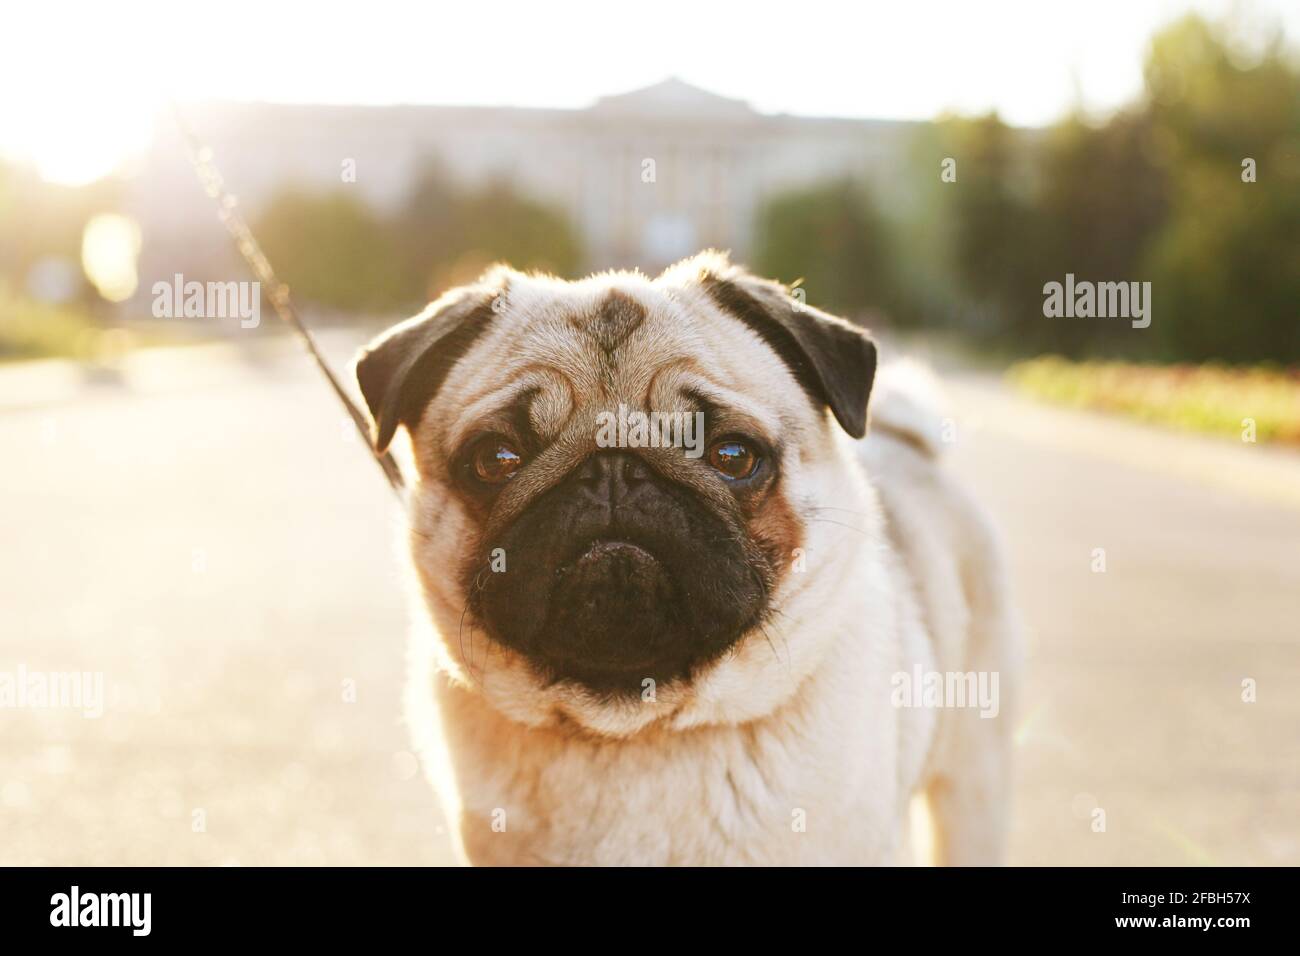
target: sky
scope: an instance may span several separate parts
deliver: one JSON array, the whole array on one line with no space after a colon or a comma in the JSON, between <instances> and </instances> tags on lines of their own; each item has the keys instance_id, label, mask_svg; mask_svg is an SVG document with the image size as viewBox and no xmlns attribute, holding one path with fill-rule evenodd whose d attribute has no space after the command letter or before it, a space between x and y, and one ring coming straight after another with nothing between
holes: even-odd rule
<instances>
[{"instance_id":1,"label":"sky","mask_svg":"<svg viewBox=\"0 0 1300 956\"><path fill-rule=\"evenodd\" d=\"M1281 24L1293 46L1300 35L1300 0L1036 0L853 2L849 0L641 2L432 2L377 0L308 3L232 0L217 3L39 0L8 0L0 25L0 154L32 161L47 179L75 184L102 174L148 142L152 118L167 97L329 103L415 103L583 107L598 97L650 85L671 75L766 111L825 116L926 119L947 111L970 113L994 109L1015 125L1045 125L1076 104L1102 115L1140 94L1143 52L1154 31L1191 9L1217 19L1236 5L1252 29Z\"/></svg>"}]
</instances>

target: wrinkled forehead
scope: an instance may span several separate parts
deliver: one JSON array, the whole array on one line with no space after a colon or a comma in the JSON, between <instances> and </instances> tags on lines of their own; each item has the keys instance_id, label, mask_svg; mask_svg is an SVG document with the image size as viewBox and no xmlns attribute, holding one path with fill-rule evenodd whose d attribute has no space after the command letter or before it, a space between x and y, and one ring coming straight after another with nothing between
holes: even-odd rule
<instances>
[{"instance_id":1,"label":"wrinkled forehead","mask_svg":"<svg viewBox=\"0 0 1300 956\"><path fill-rule=\"evenodd\" d=\"M790 425L772 394L771 383L790 378L780 360L745 327L687 291L661 287L638 276L618 276L573 283L533 278L513 283L494 304L494 317L481 337L454 368L424 419L432 439L446 451L498 418L501 428L525 429L550 440L577 418L585 422L592 413L624 405L630 409L662 412L712 410L747 419L750 425L773 437ZM527 422L509 421L517 415L527 415Z\"/></svg>"}]
</instances>

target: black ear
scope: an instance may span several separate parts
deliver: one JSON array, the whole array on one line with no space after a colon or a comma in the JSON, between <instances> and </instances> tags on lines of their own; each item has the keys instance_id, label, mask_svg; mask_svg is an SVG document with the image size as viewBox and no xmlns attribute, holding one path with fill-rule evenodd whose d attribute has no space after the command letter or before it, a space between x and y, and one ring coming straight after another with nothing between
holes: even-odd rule
<instances>
[{"instance_id":1,"label":"black ear","mask_svg":"<svg viewBox=\"0 0 1300 956\"><path fill-rule=\"evenodd\" d=\"M877 363L876 347L865 330L793 299L782 285L753 276L729 264L721 273L705 269L700 278L714 303L756 331L788 366L803 389L816 404L828 406L843 429L854 438L863 438L867 425L867 408Z\"/></svg>"},{"instance_id":2,"label":"black ear","mask_svg":"<svg viewBox=\"0 0 1300 956\"><path fill-rule=\"evenodd\" d=\"M401 424L413 430L453 366L468 350L496 315L498 298L506 293L503 286L476 285L453 290L440 298L419 315L385 331L361 352L355 363L355 374L374 423L372 438L376 449L381 452L387 448Z\"/></svg>"}]
</instances>

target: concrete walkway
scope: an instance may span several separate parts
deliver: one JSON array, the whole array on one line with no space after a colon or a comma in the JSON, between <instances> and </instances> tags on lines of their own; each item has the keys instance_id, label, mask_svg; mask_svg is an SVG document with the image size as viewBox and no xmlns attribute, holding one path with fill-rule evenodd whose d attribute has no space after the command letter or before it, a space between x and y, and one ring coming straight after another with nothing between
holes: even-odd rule
<instances>
[{"instance_id":1,"label":"concrete walkway","mask_svg":"<svg viewBox=\"0 0 1300 956\"><path fill-rule=\"evenodd\" d=\"M0 370L0 447L5 493L0 503L0 671L101 671L109 700L103 717L50 709L0 710L0 863L99 864L412 864L452 860L438 810L410 755L399 707L406 611L391 495L316 373L289 346L246 362L230 349L143 356L122 380L87 384L73 369ZM958 437L949 462L993 509L1006 531L1032 641L1028 695L1022 722L1013 859L1016 863L1298 863L1300 849L1300 459L1255 447L1220 444L1025 403L983 378L955 379ZM331 350L347 353L354 337L332 335ZM1256 680L1257 702L1240 699L1246 678ZM1106 811L1105 833L1091 830L1096 806ZM1106 571L1092 571L1095 548L1105 548Z\"/></svg>"}]
</instances>

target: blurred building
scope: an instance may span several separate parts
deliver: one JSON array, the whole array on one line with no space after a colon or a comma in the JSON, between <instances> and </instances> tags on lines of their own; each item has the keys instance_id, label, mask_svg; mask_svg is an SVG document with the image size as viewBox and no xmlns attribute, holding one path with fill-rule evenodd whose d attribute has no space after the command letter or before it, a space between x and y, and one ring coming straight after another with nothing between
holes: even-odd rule
<instances>
[{"instance_id":1,"label":"blurred building","mask_svg":"<svg viewBox=\"0 0 1300 956\"><path fill-rule=\"evenodd\" d=\"M848 175L874 181L878 200L887 208L908 201L889 177L901 166L913 123L762 114L740 100L725 98L672 78L649 87L600 99L585 109L423 106L333 106L266 104L209 104L188 108L190 123L211 148L228 184L252 216L281 188L357 188L378 207L399 205L420 167L435 160L461 181L473 185L493 178L506 180L523 193L561 208L580 230L591 269L630 265L652 270L705 246L729 248L742 260L750 250L754 214L766 195L830 176ZM227 239L216 225L213 205L200 191L174 128L161 122L160 131L136 178L131 207L145 234L141 279L181 270L198 277L226 258Z\"/></svg>"}]
</instances>

